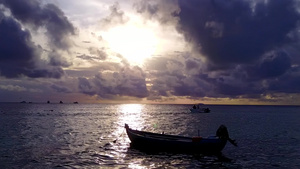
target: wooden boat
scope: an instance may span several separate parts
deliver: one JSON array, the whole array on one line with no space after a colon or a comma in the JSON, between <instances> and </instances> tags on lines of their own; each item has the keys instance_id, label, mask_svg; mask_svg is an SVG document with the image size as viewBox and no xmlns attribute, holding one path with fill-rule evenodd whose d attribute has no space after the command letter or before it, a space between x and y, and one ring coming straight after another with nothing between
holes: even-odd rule
<instances>
[{"instance_id":1,"label":"wooden boat","mask_svg":"<svg viewBox=\"0 0 300 169\"><path fill-rule=\"evenodd\" d=\"M131 142L131 146L135 148L147 151L155 152L159 151L160 152L168 152L191 153L214 154L219 154L225 146L229 138L227 129L224 125L226 131L219 132L219 136L213 136L205 138L199 137L188 137L172 135L152 133L150 132L135 130L131 129L126 123L125 128L128 136ZM221 126L217 129L220 130ZM227 136L225 135L227 131Z\"/></svg>"}]
</instances>

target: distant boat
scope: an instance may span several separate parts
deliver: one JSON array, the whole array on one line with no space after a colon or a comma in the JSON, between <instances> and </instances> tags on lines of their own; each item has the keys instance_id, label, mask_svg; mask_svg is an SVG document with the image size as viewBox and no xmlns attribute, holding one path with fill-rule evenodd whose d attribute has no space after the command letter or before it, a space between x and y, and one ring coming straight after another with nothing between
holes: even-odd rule
<instances>
[{"instance_id":1,"label":"distant boat","mask_svg":"<svg viewBox=\"0 0 300 169\"><path fill-rule=\"evenodd\" d=\"M61 101L58 103L63 104L63 102Z\"/></svg>"},{"instance_id":2,"label":"distant boat","mask_svg":"<svg viewBox=\"0 0 300 169\"><path fill-rule=\"evenodd\" d=\"M154 133L136 130L131 129L126 123L125 128L128 136L131 142L131 146L135 148L147 151L172 152L195 153L214 154L218 154L222 151L226 144L228 139L232 144L236 145L235 141L229 138L229 135L227 129L224 125L221 125L217 131L217 136L213 136L205 138L201 137L188 137L172 135Z\"/></svg>"},{"instance_id":3,"label":"distant boat","mask_svg":"<svg viewBox=\"0 0 300 169\"><path fill-rule=\"evenodd\" d=\"M78 104L77 100L76 102L73 102L74 104Z\"/></svg>"},{"instance_id":4,"label":"distant boat","mask_svg":"<svg viewBox=\"0 0 300 169\"><path fill-rule=\"evenodd\" d=\"M194 113L210 113L210 109L208 108L202 108L196 109L198 108L194 109L193 108L189 110L191 111L189 112Z\"/></svg>"},{"instance_id":5,"label":"distant boat","mask_svg":"<svg viewBox=\"0 0 300 169\"><path fill-rule=\"evenodd\" d=\"M201 107L205 104L199 104L196 106L197 105L192 106L194 107L190 109L189 108L190 112L195 113L209 113L210 111L210 109L209 108L205 108Z\"/></svg>"},{"instance_id":6,"label":"distant boat","mask_svg":"<svg viewBox=\"0 0 300 169\"><path fill-rule=\"evenodd\" d=\"M47 101L48 105L50 102L51 101Z\"/></svg>"}]
</instances>

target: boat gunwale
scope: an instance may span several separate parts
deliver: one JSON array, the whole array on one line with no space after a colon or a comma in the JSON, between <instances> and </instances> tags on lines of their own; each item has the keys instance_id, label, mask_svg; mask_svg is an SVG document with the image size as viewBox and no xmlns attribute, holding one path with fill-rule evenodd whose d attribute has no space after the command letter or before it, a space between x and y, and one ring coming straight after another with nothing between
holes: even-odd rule
<instances>
[{"instance_id":1,"label":"boat gunwale","mask_svg":"<svg viewBox=\"0 0 300 169\"><path fill-rule=\"evenodd\" d=\"M197 138L201 140L202 141L217 140L221 140L221 139L215 136L205 137L198 136L190 137L177 135L163 134L156 133L145 131L135 130L128 127L128 128L125 127L128 133L129 131L130 133L140 137L156 139L172 141L187 142L196 142L192 140L196 138Z\"/></svg>"}]
</instances>

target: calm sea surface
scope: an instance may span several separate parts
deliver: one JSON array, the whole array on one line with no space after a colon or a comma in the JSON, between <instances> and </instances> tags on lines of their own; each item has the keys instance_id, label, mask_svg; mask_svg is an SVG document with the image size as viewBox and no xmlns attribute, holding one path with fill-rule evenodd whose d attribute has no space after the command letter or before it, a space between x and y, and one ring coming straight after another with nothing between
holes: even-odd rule
<instances>
[{"instance_id":1,"label":"calm sea surface","mask_svg":"<svg viewBox=\"0 0 300 169\"><path fill-rule=\"evenodd\" d=\"M292 106L224 106L208 105L212 113L202 114L189 113L190 105L149 105L127 104L40 104L0 103L0 168L6 169L17 168L133 168L263 168L277 168L296 169L300 168L300 107ZM177 154L160 153L156 154L147 154L129 147L130 142L124 130L124 123L128 123L131 128L154 132L187 136L193 136L197 135L206 136L214 135L220 124L226 125L232 138L237 140L239 147L235 147L228 143L222 152L227 157L233 159L232 162L223 162L212 156Z\"/></svg>"}]
</instances>

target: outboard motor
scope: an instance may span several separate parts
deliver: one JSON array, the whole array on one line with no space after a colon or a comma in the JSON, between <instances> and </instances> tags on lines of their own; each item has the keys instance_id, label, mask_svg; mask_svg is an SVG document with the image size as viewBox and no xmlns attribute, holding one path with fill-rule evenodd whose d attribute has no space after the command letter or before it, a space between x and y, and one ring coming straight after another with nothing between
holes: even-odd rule
<instances>
[{"instance_id":1,"label":"outboard motor","mask_svg":"<svg viewBox=\"0 0 300 169\"><path fill-rule=\"evenodd\" d=\"M226 141L229 137L229 134L226 126L224 125L220 125L220 126L216 132L216 136L217 136L221 139L226 139Z\"/></svg>"},{"instance_id":2,"label":"outboard motor","mask_svg":"<svg viewBox=\"0 0 300 169\"><path fill-rule=\"evenodd\" d=\"M229 134L226 126L225 125L221 125L216 132L216 137L217 135L220 139L224 139L229 141L229 142L235 146L237 146L237 145L236 141L231 139L229 136Z\"/></svg>"}]
</instances>

